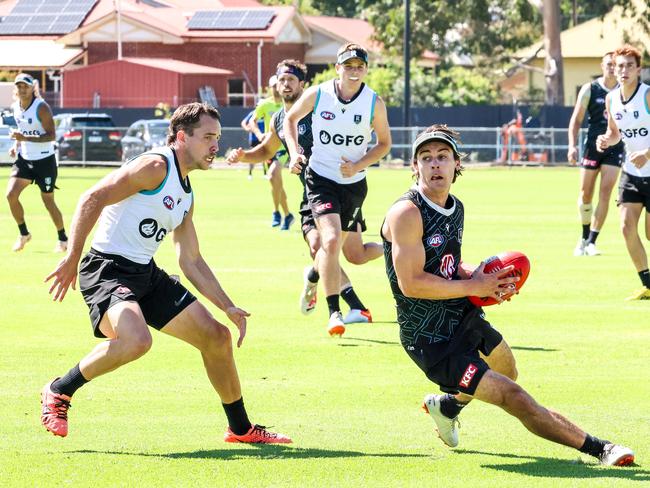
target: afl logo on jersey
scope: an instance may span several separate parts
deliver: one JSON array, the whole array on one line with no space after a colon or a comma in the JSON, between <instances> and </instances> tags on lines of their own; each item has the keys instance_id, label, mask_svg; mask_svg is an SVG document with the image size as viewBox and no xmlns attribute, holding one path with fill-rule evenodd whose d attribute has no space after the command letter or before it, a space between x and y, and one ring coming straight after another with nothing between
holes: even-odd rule
<instances>
[{"instance_id":1,"label":"afl logo on jersey","mask_svg":"<svg viewBox=\"0 0 650 488\"><path fill-rule=\"evenodd\" d=\"M323 119L328 120L334 120L335 118L335 114L331 112L327 111L322 111L320 114Z\"/></svg>"},{"instance_id":2,"label":"afl logo on jersey","mask_svg":"<svg viewBox=\"0 0 650 488\"><path fill-rule=\"evenodd\" d=\"M171 196L168 195L164 197L163 202L164 206L168 209L171 210L173 209L175 205L174 200Z\"/></svg>"},{"instance_id":3,"label":"afl logo on jersey","mask_svg":"<svg viewBox=\"0 0 650 488\"><path fill-rule=\"evenodd\" d=\"M444 237L440 234L436 234L428 238L427 243L430 247L432 247L436 248L440 246L444 243Z\"/></svg>"},{"instance_id":4,"label":"afl logo on jersey","mask_svg":"<svg viewBox=\"0 0 650 488\"><path fill-rule=\"evenodd\" d=\"M146 238L150 238L153 237L158 229L158 225L155 219L150 218L146 218L141 221L139 225L139 231L142 236Z\"/></svg>"}]
</instances>

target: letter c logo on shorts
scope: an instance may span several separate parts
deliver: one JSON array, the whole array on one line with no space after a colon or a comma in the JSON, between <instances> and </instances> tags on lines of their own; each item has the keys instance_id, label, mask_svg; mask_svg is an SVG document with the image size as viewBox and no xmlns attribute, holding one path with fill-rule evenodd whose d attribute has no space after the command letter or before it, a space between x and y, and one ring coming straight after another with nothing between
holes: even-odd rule
<instances>
[{"instance_id":1,"label":"letter c logo on shorts","mask_svg":"<svg viewBox=\"0 0 650 488\"><path fill-rule=\"evenodd\" d=\"M464 373L458 385L465 388L468 388L472 380L478 369L474 364L470 363Z\"/></svg>"}]
</instances>

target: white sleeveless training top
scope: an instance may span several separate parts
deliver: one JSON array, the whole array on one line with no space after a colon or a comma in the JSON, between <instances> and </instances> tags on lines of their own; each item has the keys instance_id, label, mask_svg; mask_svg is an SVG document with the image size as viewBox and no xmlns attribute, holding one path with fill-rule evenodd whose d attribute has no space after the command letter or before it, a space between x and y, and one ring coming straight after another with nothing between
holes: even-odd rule
<instances>
[{"instance_id":1,"label":"white sleeveless training top","mask_svg":"<svg viewBox=\"0 0 650 488\"><path fill-rule=\"evenodd\" d=\"M40 98L34 98L32 102L28 108L24 110L21 108L19 99L12 105L13 113L19 132L26 136L38 136L46 134L44 128L38 116L38 108L44 101ZM35 142L21 141L19 147L19 151L23 159L33 161L42 159L54 154L54 146L53 141L45 142Z\"/></svg>"},{"instance_id":2,"label":"white sleeveless training top","mask_svg":"<svg viewBox=\"0 0 650 488\"><path fill-rule=\"evenodd\" d=\"M641 177L650 177L650 161L638 169L630 160L630 153L650 148L650 107L645 100L650 86L640 82L636 91L628 101L623 104L621 89L617 88L610 93L610 111L625 143L626 154L623 171L631 175Z\"/></svg>"},{"instance_id":3,"label":"white sleeveless training top","mask_svg":"<svg viewBox=\"0 0 650 488\"><path fill-rule=\"evenodd\" d=\"M105 253L119 255L137 263L148 264L165 236L181 224L191 207L193 200L193 195L188 178L181 182L178 166L174 151L168 147L160 147L147 152L146 154L161 154L167 159L167 174L160 186L154 190L142 191L103 209L91 246L96 250Z\"/></svg>"},{"instance_id":4,"label":"white sleeveless training top","mask_svg":"<svg viewBox=\"0 0 650 488\"><path fill-rule=\"evenodd\" d=\"M312 115L313 148L309 163L310 168L319 175L341 184L349 184L357 182L365 178L366 174L365 170L360 172L349 178L344 178L339 170L343 155L354 163L363 157L371 140L373 130L371 125L377 96L375 92L364 84L352 100L346 103L340 100L335 90L335 80L330 80L319 85Z\"/></svg>"}]
</instances>

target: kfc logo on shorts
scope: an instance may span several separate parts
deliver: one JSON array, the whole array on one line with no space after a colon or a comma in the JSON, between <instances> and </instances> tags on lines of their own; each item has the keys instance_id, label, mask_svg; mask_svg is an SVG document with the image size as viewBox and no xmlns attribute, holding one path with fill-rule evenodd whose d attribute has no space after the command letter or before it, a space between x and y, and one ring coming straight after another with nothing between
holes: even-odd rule
<instances>
[{"instance_id":1,"label":"kfc logo on shorts","mask_svg":"<svg viewBox=\"0 0 650 488\"><path fill-rule=\"evenodd\" d=\"M315 209L315 210L317 213L321 212L325 210L328 210L332 208L332 203L328 202L316 206Z\"/></svg>"},{"instance_id":2,"label":"kfc logo on shorts","mask_svg":"<svg viewBox=\"0 0 650 488\"><path fill-rule=\"evenodd\" d=\"M336 115L331 112L327 111L322 111L320 114L321 117L326 120L334 120Z\"/></svg>"},{"instance_id":3,"label":"kfc logo on shorts","mask_svg":"<svg viewBox=\"0 0 650 488\"><path fill-rule=\"evenodd\" d=\"M478 369L474 364L470 363L464 373L458 385L464 388L468 388L472 380Z\"/></svg>"},{"instance_id":4,"label":"kfc logo on shorts","mask_svg":"<svg viewBox=\"0 0 650 488\"><path fill-rule=\"evenodd\" d=\"M447 254L442 257L440 268L440 273L445 279L451 280L453 276L455 269L455 262L453 254Z\"/></svg>"},{"instance_id":5,"label":"kfc logo on shorts","mask_svg":"<svg viewBox=\"0 0 650 488\"><path fill-rule=\"evenodd\" d=\"M427 244L430 246L435 248L441 246L444 242L444 237L440 234L436 234L428 238Z\"/></svg>"},{"instance_id":6,"label":"kfc logo on shorts","mask_svg":"<svg viewBox=\"0 0 650 488\"><path fill-rule=\"evenodd\" d=\"M173 209L175 205L174 200L171 196L168 195L164 197L163 202L164 206L169 210L171 210Z\"/></svg>"}]
</instances>

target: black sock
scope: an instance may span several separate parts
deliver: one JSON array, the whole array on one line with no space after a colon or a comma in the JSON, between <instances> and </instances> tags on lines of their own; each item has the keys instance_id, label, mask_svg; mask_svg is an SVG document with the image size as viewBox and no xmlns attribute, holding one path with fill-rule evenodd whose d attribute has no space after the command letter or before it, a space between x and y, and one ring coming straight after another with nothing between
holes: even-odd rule
<instances>
[{"instance_id":1,"label":"black sock","mask_svg":"<svg viewBox=\"0 0 650 488\"><path fill-rule=\"evenodd\" d=\"M454 418L458 416L461 411L467 404L458 401L455 396L450 394L446 394L441 398L440 403L440 410L442 414L449 418Z\"/></svg>"},{"instance_id":2,"label":"black sock","mask_svg":"<svg viewBox=\"0 0 650 488\"><path fill-rule=\"evenodd\" d=\"M326 298L328 305L329 313L330 315L335 312L340 312L339 297L338 293L334 295L331 295L326 297Z\"/></svg>"},{"instance_id":3,"label":"black sock","mask_svg":"<svg viewBox=\"0 0 650 488\"><path fill-rule=\"evenodd\" d=\"M587 243L591 243L595 244L597 238L599 234L599 231L597 231L591 230L587 239Z\"/></svg>"},{"instance_id":4,"label":"black sock","mask_svg":"<svg viewBox=\"0 0 650 488\"><path fill-rule=\"evenodd\" d=\"M589 238L590 230L590 224L583 224L582 227L582 238L583 240L587 240Z\"/></svg>"},{"instance_id":5,"label":"black sock","mask_svg":"<svg viewBox=\"0 0 650 488\"><path fill-rule=\"evenodd\" d=\"M650 288L650 271L646 269L638 273L642 283L646 288Z\"/></svg>"},{"instance_id":6,"label":"black sock","mask_svg":"<svg viewBox=\"0 0 650 488\"><path fill-rule=\"evenodd\" d=\"M66 395L71 397L78 389L89 381L84 378L79 369L79 364L78 364L70 370L67 374L53 382L50 387L53 392Z\"/></svg>"},{"instance_id":7,"label":"black sock","mask_svg":"<svg viewBox=\"0 0 650 488\"><path fill-rule=\"evenodd\" d=\"M24 236L29 234L29 232L25 223L18 225L19 231L21 236Z\"/></svg>"},{"instance_id":8,"label":"black sock","mask_svg":"<svg viewBox=\"0 0 650 488\"><path fill-rule=\"evenodd\" d=\"M252 426L248 418L244 405L243 398L239 398L241 399L229 404L222 403L223 408L227 417L228 423L231 431L237 435L242 435L249 431Z\"/></svg>"},{"instance_id":9,"label":"black sock","mask_svg":"<svg viewBox=\"0 0 650 488\"><path fill-rule=\"evenodd\" d=\"M65 230L66 229L62 228L56 232L58 232L58 240L61 241L67 241L68 239L67 234L66 236Z\"/></svg>"},{"instance_id":10,"label":"black sock","mask_svg":"<svg viewBox=\"0 0 650 488\"><path fill-rule=\"evenodd\" d=\"M312 267L307 276L308 281L312 283L318 283L320 277L318 271L314 268Z\"/></svg>"},{"instance_id":11,"label":"black sock","mask_svg":"<svg viewBox=\"0 0 650 488\"><path fill-rule=\"evenodd\" d=\"M605 445L609 443L609 441L599 439L588 434L586 434L586 438L583 445L579 449L579 451L590 455L595 457L599 457L603 452Z\"/></svg>"},{"instance_id":12,"label":"black sock","mask_svg":"<svg viewBox=\"0 0 650 488\"><path fill-rule=\"evenodd\" d=\"M354 291L352 286L350 286L341 291L341 296L351 309L367 310L365 306L362 303L359 298Z\"/></svg>"}]
</instances>

